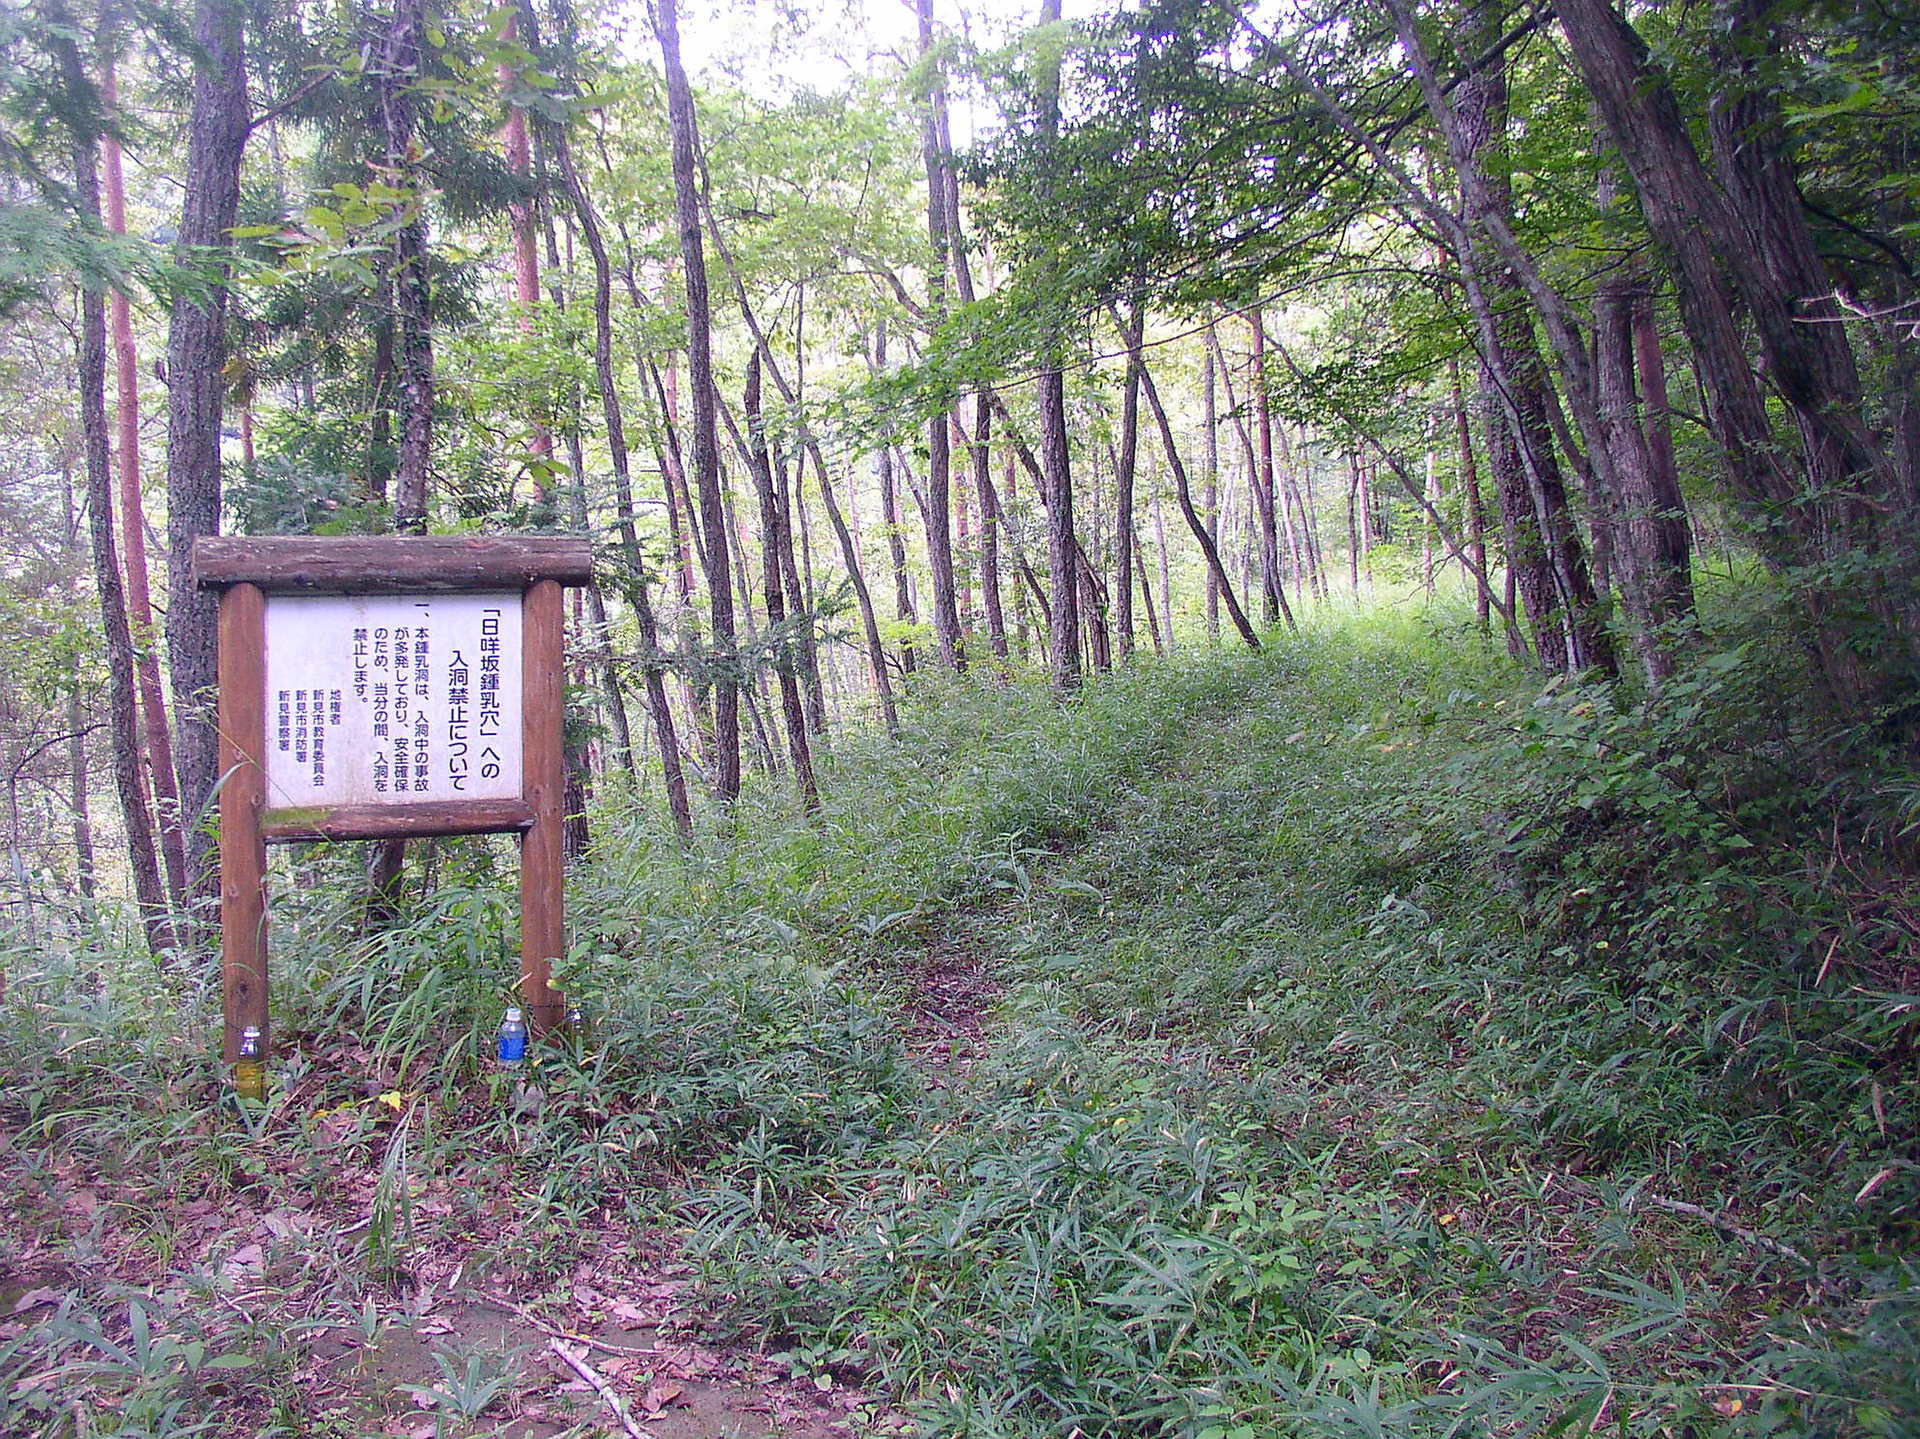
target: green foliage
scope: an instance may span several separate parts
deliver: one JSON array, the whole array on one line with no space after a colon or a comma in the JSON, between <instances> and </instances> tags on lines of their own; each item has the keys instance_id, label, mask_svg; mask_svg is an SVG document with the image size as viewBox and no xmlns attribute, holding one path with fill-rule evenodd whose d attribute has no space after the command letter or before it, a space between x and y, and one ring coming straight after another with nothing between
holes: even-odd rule
<instances>
[{"instance_id":1,"label":"green foliage","mask_svg":"<svg viewBox=\"0 0 1920 1439\"><path fill-rule=\"evenodd\" d=\"M1064 707L1037 684L923 678L897 741L850 735L823 766L823 812L797 816L784 788L762 782L682 852L649 803L608 795L572 897L578 937L561 976L595 1021L509 1078L485 1062L511 970L506 852L486 840L425 846L436 883L396 927L361 938L347 847L310 849L276 903L276 1088L261 1116L218 1105L207 994L89 940L9 969L5 1119L26 1165L14 1204L29 1225L62 1226L63 1173L107 1171L269 1209L287 1194L347 1197L368 1223L265 1246L261 1284L323 1283L306 1311L352 1327L451 1235L484 1236L488 1272L526 1285L579 1258L612 1216L691 1226L713 1325L776 1350L792 1375L826 1391L858 1383L900 1396L930 1435L1454 1435L1469 1433L1901 1434L1913 1425L1911 1005L1899 969L1911 898L1887 844L1911 844L1913 775L1867 731L1824 727L1793 652L1768 640L1769 609L1721 602L1719 643L1642 702L1525 681L1453 614L1327 621L1256 656L1193 656L1099 679ZM228 1375L209 1360L252 1350L188 1299L141 1370L72 1369L75 1381L159 1407L226 1383L266 1396L301 1338ZM976 968L992 996L982 1057L944 1062L910 1020L927 964ZM89 1292L81 1329L43 1326L5 1352L10 1404L38 1402L20 1380L130 1345L127 1300ZM423 1378L450 1423L490 1414L504 1360L475 1350Z\"/></svg>"}]
</instances>

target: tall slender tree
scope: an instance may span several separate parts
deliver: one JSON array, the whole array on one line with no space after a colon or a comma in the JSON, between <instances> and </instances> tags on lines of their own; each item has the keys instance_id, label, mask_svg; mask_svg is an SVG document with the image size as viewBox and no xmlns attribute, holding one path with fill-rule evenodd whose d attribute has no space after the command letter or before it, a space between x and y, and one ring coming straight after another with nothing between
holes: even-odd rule
<instances>
[{"instance_id":1,"label":"tall slender tree","mask_svg":"<svg viewBox=\"0 0 1920 1439\"><path fill-rule=\"evenodd\" d=\"M692 472L698 495L700 523L707 537L706 562L713 645L715 720L714 789L724 801L736 798L740 791L739 667L730 571L720 479L712 350L712 323L697 175L698 125L691 88L681 55L677 0L660 0L655 13L666 73L676 220L686 301L692 417Z\"/></svg>"}]
</instances>

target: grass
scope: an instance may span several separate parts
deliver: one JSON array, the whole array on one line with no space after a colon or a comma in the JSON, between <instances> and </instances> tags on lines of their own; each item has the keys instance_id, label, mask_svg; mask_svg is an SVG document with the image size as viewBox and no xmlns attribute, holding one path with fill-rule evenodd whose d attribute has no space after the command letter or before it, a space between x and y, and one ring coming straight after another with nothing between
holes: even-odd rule
<instances>
[{"instance_id":1,"label":"grass","mask_svg":"<svg viewBox=\"0 0 1920 1439\"><path fill-rule=\"evenodd\" d=\"M825 807L810 823L769 783L682 854L646 799L607 802L572 894L576 939L562 976L596 1016L591 1038L516 1088L483 1060L506 978L511 894L498 848L441 846L436 889L399 930L352 942L350 857L322 850L276 902L278 1093L264 1116L222 1100L209 1048L215 996L89 934L14 963L1 1015L15 1218L0 1246L8 1273L59 1277L60 1308L0 1344L0 1431L76 1433L50 1375L98 1398L88 1432L317 1433L325 1410L297 1380L321 1333L358 1332L426 1280L468 1264L535 1306L567 1269L677 1246L696 1260L712 1333L773 1352L797 1384L893 1395L932 1436L1916 1433L1920 1420L1912 1264L1916 1187L1911 831L1899 830L1910 771L1860 737L1811 734L1781 649L1736 634L1655 704L1528 682L1441 612L1331 618L1259 655L1189 655L1102 679L1064 710L1032 684L927 684L899 742L849 736L823 765ZM997 995L976 1067L932 1074L905 1043L918 970L932 954L981 972ZM235 1281L236 1215L286 1214L306 1215ZM460 1370L468 1426L485 1426L500 1391ZM1767 777L1817 753L1801 784Z\"/></svg>"}]
</instances>

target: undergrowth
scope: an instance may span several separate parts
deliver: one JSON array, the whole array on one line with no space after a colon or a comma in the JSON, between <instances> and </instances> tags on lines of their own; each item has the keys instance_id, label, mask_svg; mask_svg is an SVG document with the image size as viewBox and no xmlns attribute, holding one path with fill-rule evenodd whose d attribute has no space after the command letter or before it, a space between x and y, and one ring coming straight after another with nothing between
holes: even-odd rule
<instances>
[{"instance_id":1,"label":"undergrowth","mask_svg":"<svg viewBox=\"0 0 1920 1439\"><path fill-rule=\"evenodd\" d=\"M215 1059L216 976L155 966L102 921L9 957L0 1020L12 1217L0 1244L11 1286L58 1289L57 1307L0 1330L0 1432L76 1434L71 1393L93 1396L89 1433L315 1433L340 1424L295 1381L316 1334L364 1330L451 1269L527 1296L575 1263L690 1233L716 1329L779 1352L822 1387L865 1381L909 1402L927 1434L957 1436L1917 1433L1915 1006L1917 777L1891 726L1824 722L1794 655L1750 604L1658 696L1528 681L1444 611L1324 621L1255 655L1208 653L1142 664L1057 707L1037 684L927 680L897 737L850 735L822 763L824 808L808 819L768 780L681 848L644 792L604 796L570 898L575 937L560 978L593 1016L590 1034L547 1049L532 1083L497 1073L485 1051L510 990L511 870L497 842L437 842L417 861L433 878L399 926L365 935L351 850L301 853L274 896L276 1091L263 1113L225 1097ZM999 986L987 1059L932 1084L901 1041L915 964L933 952L964 955ZM235 1270L259 1224L275 1236Z\"/></svg>"}]
</instances>

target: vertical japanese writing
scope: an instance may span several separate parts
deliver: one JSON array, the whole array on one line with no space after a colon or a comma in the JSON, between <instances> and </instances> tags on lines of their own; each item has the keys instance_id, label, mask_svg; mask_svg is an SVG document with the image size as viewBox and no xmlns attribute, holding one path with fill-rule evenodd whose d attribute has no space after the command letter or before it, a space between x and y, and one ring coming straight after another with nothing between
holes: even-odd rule
<instances>
[{"instance_id":1,"label":"vertical japanese writing","mask_svg":"<svg viewBox=\"0 0 1920 1439\"><path fill-rule=\"evenodd\" d=\"M502 649L501 645L502 611L496 607L482 609L479 646L480 666L477 711L477 737L481 744L479 755L481 778L488 780L500 777L502 757L497 742L500 736L502 723L500 684L502 669Z\"/></svg>"}]
</instances>

